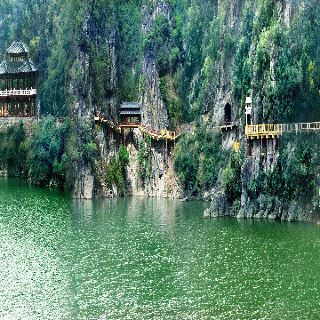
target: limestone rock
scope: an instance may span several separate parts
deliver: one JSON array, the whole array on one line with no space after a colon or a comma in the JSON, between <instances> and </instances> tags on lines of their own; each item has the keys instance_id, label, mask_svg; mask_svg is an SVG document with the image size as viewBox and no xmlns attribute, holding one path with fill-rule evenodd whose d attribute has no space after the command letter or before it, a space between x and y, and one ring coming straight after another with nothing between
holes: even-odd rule
<instances>
[{"instance_id":1,"label":"limestone rock","mask_svg":"<svg viewBox=\"0 0 320 320\"><path fill-rule=\"evenodd\" d=\"M223 191L217 189L213 192L210 208L210 214L212 218L229 215L229 206L227 202L226 197Z\"/></svg>"},{"instance_id":2,"label":"limestone rock","mask_svg":"<svg viewBox=\"0 0 320 320\"><path fill-rule=\"evenodd\" d=\"M207 219L211 217L211 212L209 208L206 208L204 211L203 217Z\"/></svg>"},{"instance_id":3,"label":"limestone rock","mask_svg":"<svg viewBox=\"0 0 320 320\"><path fill-rule=\"evenodd\" d=\"M73 192L73 196L74 198L83 199L92 199L94 195L94 177L91 173L90 169L88 167L84 167L79 170L79 172L76 178L74 191Z\"/></svg>"}]
</instances>

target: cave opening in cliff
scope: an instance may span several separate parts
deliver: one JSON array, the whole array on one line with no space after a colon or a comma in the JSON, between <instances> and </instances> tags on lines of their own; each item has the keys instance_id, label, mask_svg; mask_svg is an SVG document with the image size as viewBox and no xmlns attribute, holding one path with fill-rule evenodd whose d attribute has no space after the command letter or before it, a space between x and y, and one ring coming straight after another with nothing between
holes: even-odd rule
<instances>
[{"instance_id":1,"label":"cave opening in cliff","mask_svg":"<svg viewBox=\"0 0 320 320\"><path fill-rule=\"evenodd\" d=\"M232 108L230 104L228 102L225 106L224 111L224 118L225 124L229 124L231 123L232 115Z\"/></svg>"},{"instance_id":2,"label":"cave opening in cliff","mask_svg":"<svg viewBox=\"0 0 320 320\"><path fill-rule=\"evenodd\" d=\"M251 125L251 115L250 114L246 114L246 125Z\"/></svg>"}]
</instances>

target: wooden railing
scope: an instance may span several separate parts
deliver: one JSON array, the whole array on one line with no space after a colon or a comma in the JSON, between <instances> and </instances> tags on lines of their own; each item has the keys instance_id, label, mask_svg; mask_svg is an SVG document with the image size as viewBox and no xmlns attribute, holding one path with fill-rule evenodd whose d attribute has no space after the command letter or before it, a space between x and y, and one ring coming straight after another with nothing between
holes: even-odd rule
<instances>
[{"instance_id":1,"label":"wooden railing","mask_svg":"<svg viewBox=\"0 0 320 320\"><path fill-rule=\"evenodd\" d=\"M247 137L253 139L277 137L284 133L293 132L299 133L297 132L307 132L320 131L320 122L313 122L311 123L304 123L282 124L267 124L247 125L245 128L245 133Z\"/></svg>"},{"instance_id":2,"label":"wooden railing","mask_svg":"<svg viewBox=\"0 0 320 320\"><path fill-rule=\"evenodd\" d=\"M0 91L0 97L17 96L32 96L37 94L37 90L35 89L19 90L14 89L10 90L6 90Z\"/></svg>"},{"instance_id":3,"label":"wooden railing","mask_svg":"<svg viewBox=\"0 0 320 320\"><path fill-rule=\"evenodd\" d=\"M95 118L94 116L94 121L97 122L105 123L106 125L117 132L121 132L121 130L120 126L115 123L111 120L103 117L101 116L96 116Z\"/></svg>"}]
</instances>

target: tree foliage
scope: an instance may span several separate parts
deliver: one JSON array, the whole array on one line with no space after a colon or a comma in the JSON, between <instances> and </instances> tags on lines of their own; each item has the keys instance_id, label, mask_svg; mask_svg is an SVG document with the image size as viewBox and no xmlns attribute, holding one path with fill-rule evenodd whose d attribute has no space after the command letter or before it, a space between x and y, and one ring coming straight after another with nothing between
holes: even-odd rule
<instances>
[{"instance_id":1,"label":"tree foliage","mask_svg":"<svg viewBox=\"0 0 320 320\"><path fill-rule=\"evenodd\" d=\"M279 157L276 162L273 170L266 172L261 168L258 175L251 178L248 184L248 191L249 195L252 199L256 199L261 194L267 195L272 199L280 198L284 204L288 204L293 200L299 200L303 202L310 202L314 195L315 186L320 162L320 158L317 151L319 147L318 134L305 136L304 135L293 138L288 136L283 143Z\"/></svg>"},{"instance_id":2,"label":"tree foliage","mask_svg":"<svg viewBox=\"0 0 320 320\"><path fill-rule=\"evenodd\" d=\"M126 176L126 169L129 164L130 159L129 158L129 154L125 146L121 145L118 151L118 154L113 158L111 160L107 168L107 184L111 187L114 183L118 188L120 192L120 193L124 194L125 190Z\"/></svg>"},{"instance_id":3,"label":"tree foliage","mask_svg":"<svg viewBox=\"0 0 320 320\"><path fill-rule=\"evenodd\" d=\"M66 151L66 139L68 135L69 124L57 125L55 118L48 117L35 126L26 129L22 123L10 127L5 131L0 131L0 168L7 169L9 176L22 176L29 177L33 183L43 186L55 185L61 188L65 187L66 177L66 173L69 163L69 157Z\"/></svg>"},{"instance_id":4,"label":"tree foliage","mask_svg":"<svg viewBox=\"0 0 320 320\"><path fill-rule=\"evenodd\" d=\"M214 185L217 180L221 166L223 165L226 156L221 146L221 136L203 128L197 130L196 134L186 137L184 137L177 147L174 165L180 181L184 184L185 190L191 194L196 195L203 191L208 189Z\"/></svg>"}]
</instances>

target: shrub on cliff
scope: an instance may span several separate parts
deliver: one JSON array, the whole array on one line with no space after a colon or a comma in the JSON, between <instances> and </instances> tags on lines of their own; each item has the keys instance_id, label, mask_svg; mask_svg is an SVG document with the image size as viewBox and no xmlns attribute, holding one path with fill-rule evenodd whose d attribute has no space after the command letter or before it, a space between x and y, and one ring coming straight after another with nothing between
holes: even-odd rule
<instances>
[{"instance_id":1,"label":"shrub on cliff","mask_svg":"<svg viewBox=\"0 0 320 320\"><path fill-rule=\"evenodd\" d=\"M155 58L157 66L160 76L163 76L167 74L171 71L176 69L181 58L181 39L179 38L180 34L179 34L178 30L174 30L173 26L163 14L158 14L155 19L152 26L151 30L145 36L143 40L144 53L148 56Z\"/></svg>"},{"instance_id":2,"label":"shrub on cliff","mask_svg":"<svg viewBox=\"0 0 320 320\"><path fill-rule=\"evenodd\" d=\"M261 166L257 176L251 178L247 186L248 195L254 200L262 193L270 199L278 198L287 204L293 200L305 201L310 203L316 192L316 178L319 172L320 157L317 150L320 146L318 134L308 134L307 137L303 135L295 137L289 136L282 140L282 145L280 154L272 170L265 172L262 166Z\"/></svg>"},{"instance_id":3,"label":"shrub on cliff","mask_svg":"<svg viewBox=\"0 0 320 320\"><path fill-rule=\"evenodd\" d=\"M143 182L150 177L152 169L151 166L151 151L150 153L151 147L151 138L147 135L144 140L139 142L139 148L137 156L138 162L138 173Z\"/></svg>"},{"instance_id":4,"label":"shrub on cliff","mask_svg":"<svg viewBox=\"0 0 320 320\"><path fill-rule=\"evenodd\" d=\"M178 143L174 158L174 166L180 180L184 186L186 191L191 194L196 195L213 187L218 178L219 172L225 160L225 156L226 154L221 145L221 135L213 132L204 128L198 128L193 135L186 136Z\"/></svg>"},{"instance_id":5,"label":"shrub on cliff","mask_svg":"<svg viewBox=\"0 0 320 320\"><path fill-rule=\"evenodd\" d=\"M25 167L27 151L26 135L22 122L14 126L8 127L6 131L0 131L0 168L7 169L10 176L17 176L22 175L26 173Z\"/></svg>"},{"instance_id":6,"label":"shrub on cliff","mask_svg":"<svg viewBox=\"0 0 320 320\"><path fill-rule=\"evenodd\" d=\"M67 169L67 164L65 150L67 131L67 124L57 125L55 117L48 117L40 121L34 132L34 133L31 139L27 165L29 169L30 178L34 183L42 186L46 186L55 183L59 186L63 188L65 180L65 173Z\"/></svg>"},{"instance_id":7,"label":"shrub on cliff","mask_svg":"<svg viewBox=\"0 0 320 320\"><path fill-rule=\"evenodd\" d=\"M240 158L239 154L232 152L228 166L223 170L221 178L221 184L226 195L227 199L229 203L233 203L235 200L239 200L241 195L242 189L241 165Z\"/></svg>"},{"instance_id":8,"label":"shrub on cliff","mask_svg":"<svg viewBox=\"0 0 320 320\"><path fill-rule=\"evenodd\" d=\"M177 79L172 77L171 75L166 75L160 79L160 87L161 93L167 109L170 123L171 130L175 128L181 123L182 119L182 104L181 99L178 94L177 91Z\"/></svg>"},{"instance_id":9,"label":"shrub on cliff","mask_svg":"<svg viewBox=\"0 0 320 320\"><path fill-rule=\"evenodd\" d=\"M130 159L129 158L129 154L125 146L121 145L118 151L118 153L116 157L112 158L108 166L107 167L107 172L106 181L110 188L113 184L117 186L119 190L119 192L123 194L125 192L126 180L126 169L129 164Z\"/></svg>"}]
</instances>

